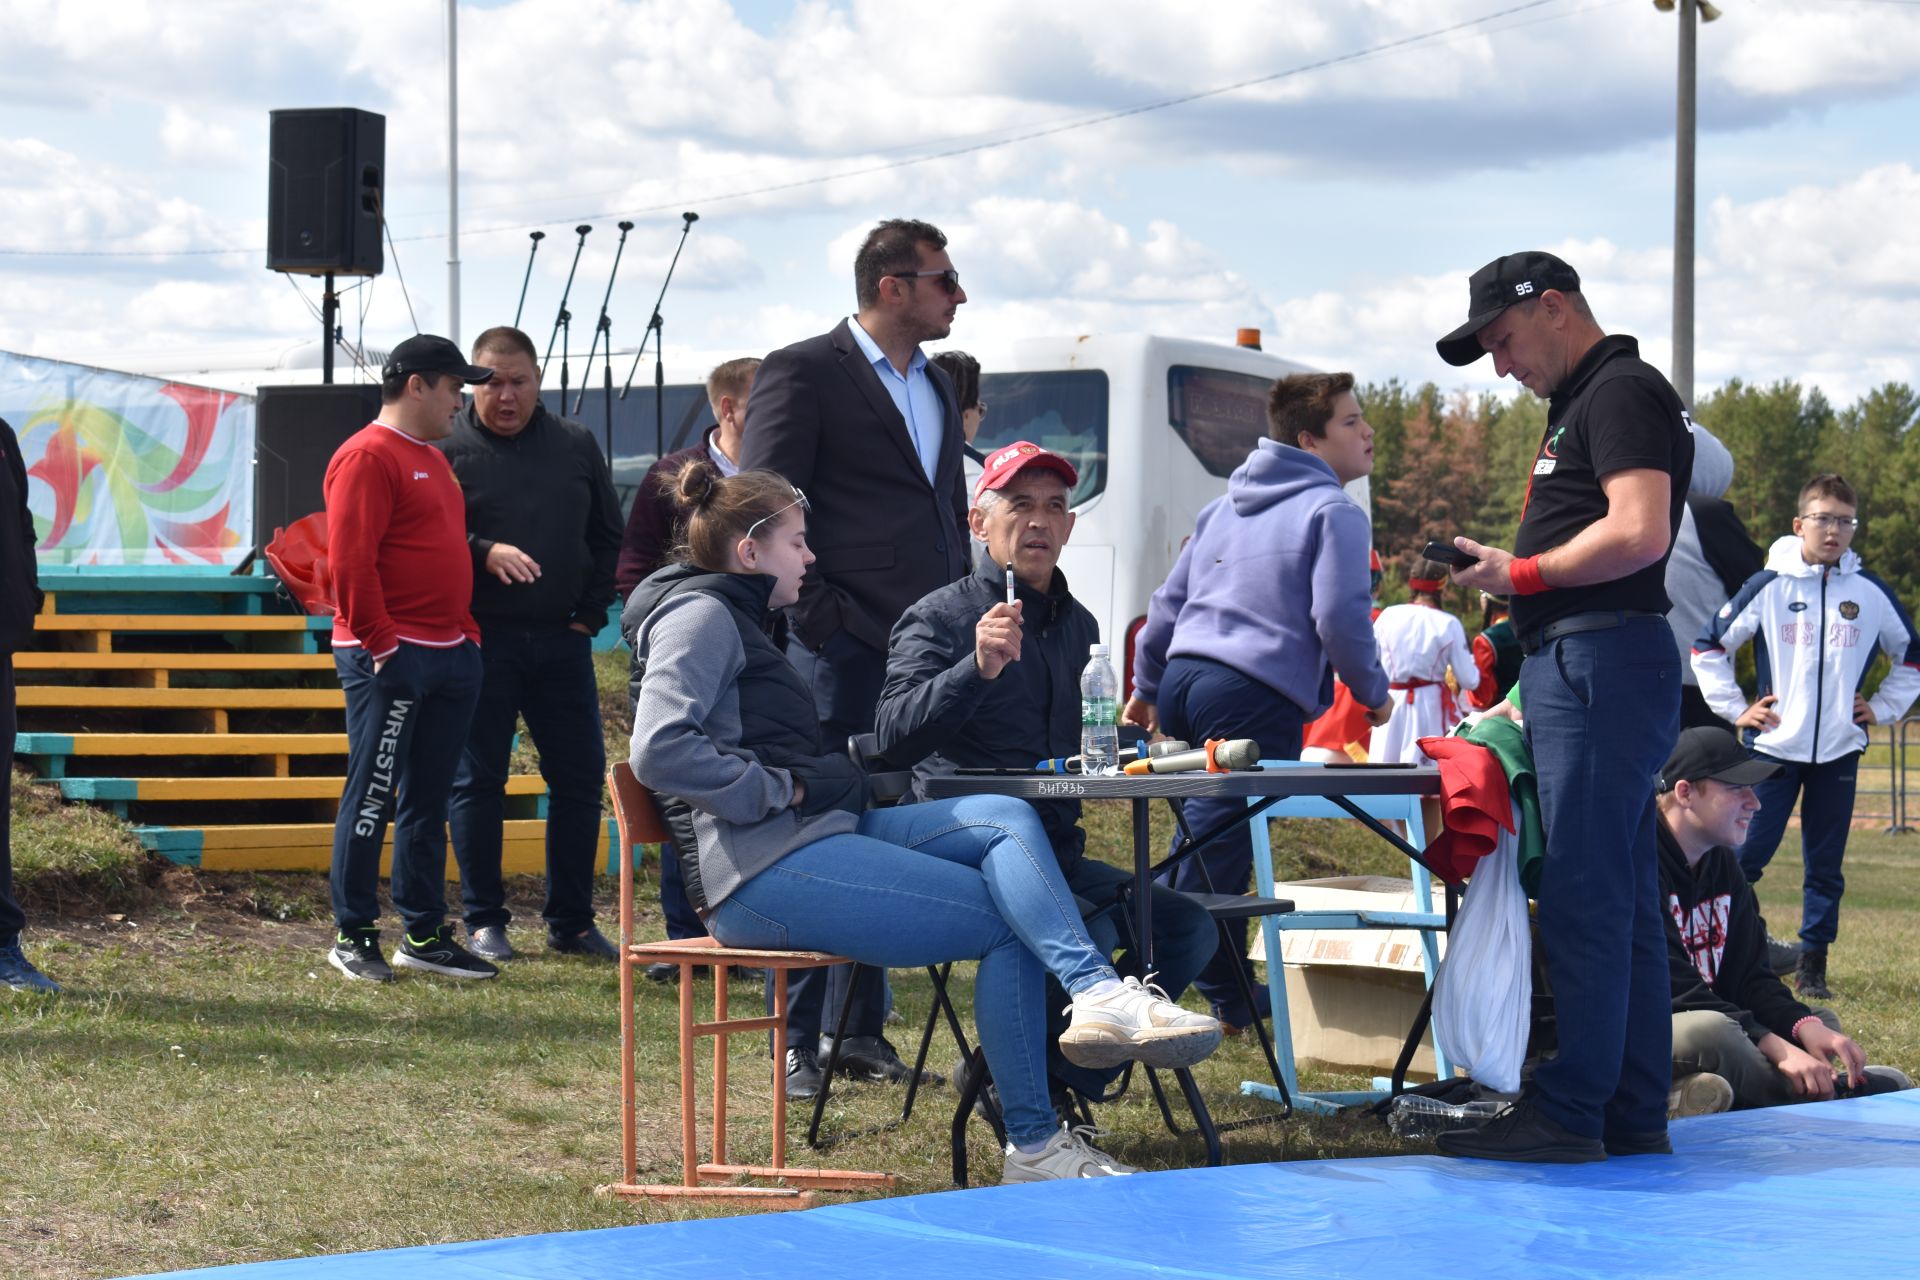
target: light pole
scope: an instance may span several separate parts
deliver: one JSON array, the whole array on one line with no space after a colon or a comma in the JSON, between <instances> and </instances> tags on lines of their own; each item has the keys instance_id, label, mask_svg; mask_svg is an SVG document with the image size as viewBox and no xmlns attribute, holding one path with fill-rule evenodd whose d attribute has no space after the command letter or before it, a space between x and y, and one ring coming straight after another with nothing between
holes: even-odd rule
<instances>
[{"instance_id":1,"label":"light pole","mask_svg":"<svg viewBox=\"0 0 1920 1280\"><path fill-rule=\"evenodd\" d=\"M1678 72L1676 99L1676 157L1671 372L1673 385L1689 412L1693 408L1696 84L1697 13L1699 22L1714 21L1721 11L1704 0L1653 0L1655 8L1663 12L1679 11Z\"/></svg>"}]
</instances>

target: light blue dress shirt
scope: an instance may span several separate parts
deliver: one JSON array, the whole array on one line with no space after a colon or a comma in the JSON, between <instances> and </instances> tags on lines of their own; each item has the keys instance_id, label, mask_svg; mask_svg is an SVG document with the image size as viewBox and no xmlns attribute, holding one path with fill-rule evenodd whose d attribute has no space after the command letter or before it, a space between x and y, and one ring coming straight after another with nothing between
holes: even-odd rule
<instances>
[{"instance_id":1,"label":"light blue dress shirt","mask_svg":"<svg viewBox=\"0 0 1920 1280\"><path fill-rule=\"evenodd\" d=\"M934 478L945 427L943 404L929 374L927 356L916 346L905 376L901 375L856 318L849 316L849 328L856 342L873 366L881 382L904 419L924 472L931 484Z\"/></svg>"}]
</instances>

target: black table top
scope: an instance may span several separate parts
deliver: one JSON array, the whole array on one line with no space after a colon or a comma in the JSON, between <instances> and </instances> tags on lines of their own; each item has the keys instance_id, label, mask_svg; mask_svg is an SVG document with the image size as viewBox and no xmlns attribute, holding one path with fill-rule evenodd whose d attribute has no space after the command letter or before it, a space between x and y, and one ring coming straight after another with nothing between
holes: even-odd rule
<instances>
[{"instance_id":1,"label":"black table top","mask_svg":"<svg viewBox=\"0 0 1920 1280\"><path fill-rule=\"evenodd\" d=\"M928 798L939 799L982 794L997 794L1029 799L1125 799L1171 797L1220 797L1224 798L1320 796L1440 795L1440 775L1437 767L1354 767L1304 765L1282 768L1209 774L1203 771L1127 776L1035 775L977 775L929 777L922 782Z\"/></svg>"}]
</instances>

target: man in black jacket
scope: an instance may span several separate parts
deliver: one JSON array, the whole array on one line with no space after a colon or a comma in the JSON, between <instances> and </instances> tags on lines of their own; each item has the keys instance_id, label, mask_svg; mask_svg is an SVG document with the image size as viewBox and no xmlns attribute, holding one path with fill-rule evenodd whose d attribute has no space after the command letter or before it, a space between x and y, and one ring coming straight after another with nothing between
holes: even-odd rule
<instances>
[{"instance_id":1,"label":"man in black jacket","mask_svg":"<svg viewBox=\"0 0 1920 1280\"><path fill-rule=\"evenodd\" d=\"M470 949L489 960L511 958L502 870L505 784L516 717L524 717L549 791L546 830L547 895L543 910L550 950L613 960L618 952L595 926L591 897L601 818L600 792L606 765L591 648L614 599L614 570L621 539L620 512L605 459L587 430L546 410L539 400L540 373L532 342L517 328L489 328L475 341L473 361L496 371L455 419L451 436L441 444L462 487L475 573L472 613L481 627L485 680L454 783L448 818L462 882Z\"/></svg>"},{"instance_id":2,"label":"man in black jacket","mask_svg":"<svg viewBox=\"0 0 1920 1280\"><path fill-rule=\"evenodd\" d=\"M1753 758L1727 729L1701 726L1683 731L1661 775L1658 808L1659 873L1672 980L1674 1081L1668 1109L1675 1116L1776 1105L1908 1088L1907 1078L1894 1068L1867 1065L1860 1046L1842 1033L1830 1012L1814 1010L1798 1001L1768 964L1765 922L1733 849L1743 843L1750 820L1760 806L1753 785L1779 771L1779 765Z\"/></svg>"},{"instance_id":3,"label":"man in black jacket","mask_svg":"<svg viewBox=\"0 0 1920 1280\"><path fill-rule=\"evenodd\" d=\"M926 777L977 767L1030 768L1039 760L1077 754L1081 726L1079 684L1092 645L1100 640L1097 620L1071 593L1057 564L1075 521L1068 499L1077 474L1068 460L1022 440L989 454L976 489L968 526L980 546L973 574L932 592L910 607L893 630L876 722L877 745L891 763L914 764L918 794ZM1129 872L1084 854L1086 840L1076 799L1033 802L1097 947L1111 956L1120 943L1114 901ZM1220 938L1210 916L1190 898L1168 887L1154 887L1153 952L1160 986L1175 1000L1215 953ZM1056 1040L1066 1024L1067 995L1055 985L1049 988L1048 1072L1052 1079L1097 1100L1122 1070L1073 1066L1058 1051ZM1014 604L1006 602L1007 566L1012 565Z\"/></svg>"},{"instance_id":4,"label":"man in black jacket","mask_svg":"<svg viewBox=\"0 0 1920 1280\"><path fill-rule=\"evenodd\" d=\"M840 741L872 729L891 627L910 604L967 572L961 414L951 381L920 349L920 343L948 337L957 308L968 301L939 229L922 221L895 219L877 224L854 260L857 312L827 333L768 354L754 380L740 466L775 471L807 494L810 503L809 544L815 556L792 610L791 658L813 690L825 741ZM812 1097L819 1073L812 1063L824 1009L839 1007L848 972L841 965L824 982L818 970L792 977L788 1043L801 1067L790 1075L790 1096ZM884 1007L884 984L863 981L840 1060L850 1075L902 1082L909 1072L879 1033Z\"/></svg>"},{"instance_id":5,"label":"man in black jacket","mask_svg":"<svg viewBox=\"0 0 1920 1280\"><path fill-rule=\"evenodd\" d=\"M0 736L11 746L17 728L12 654L30 645L42 595L37 585L36 532L27 502L27 478L16 435L4 419L0 419ZM10 758L6 765L4 789L0 789L0 987L40 994L57 994L60 988L24 956L18 939L26 920L13 892L10 844L10 807L12 769Z\"/></svg>"}]
</instances>

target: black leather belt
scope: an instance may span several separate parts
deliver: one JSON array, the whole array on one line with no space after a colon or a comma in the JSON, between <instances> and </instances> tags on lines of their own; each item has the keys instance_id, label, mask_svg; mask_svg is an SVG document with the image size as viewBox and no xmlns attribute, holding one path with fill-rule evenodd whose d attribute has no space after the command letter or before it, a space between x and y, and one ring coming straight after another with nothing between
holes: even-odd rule
<instances>
[{"instance_id":1,"label":"black leather belt","mask_svg":"<svg viewBox=\"0 0 1920 1280\"><path fill-rule=\"evenodd\" d=\"M1586 612L1569 615L1521 635L1521 644L1524 654L1529 656L1553 641L1568 635L1614 628L1636 618L1666 616L1655 611L1630 609Z\"/></svg>"}]
</instances>

